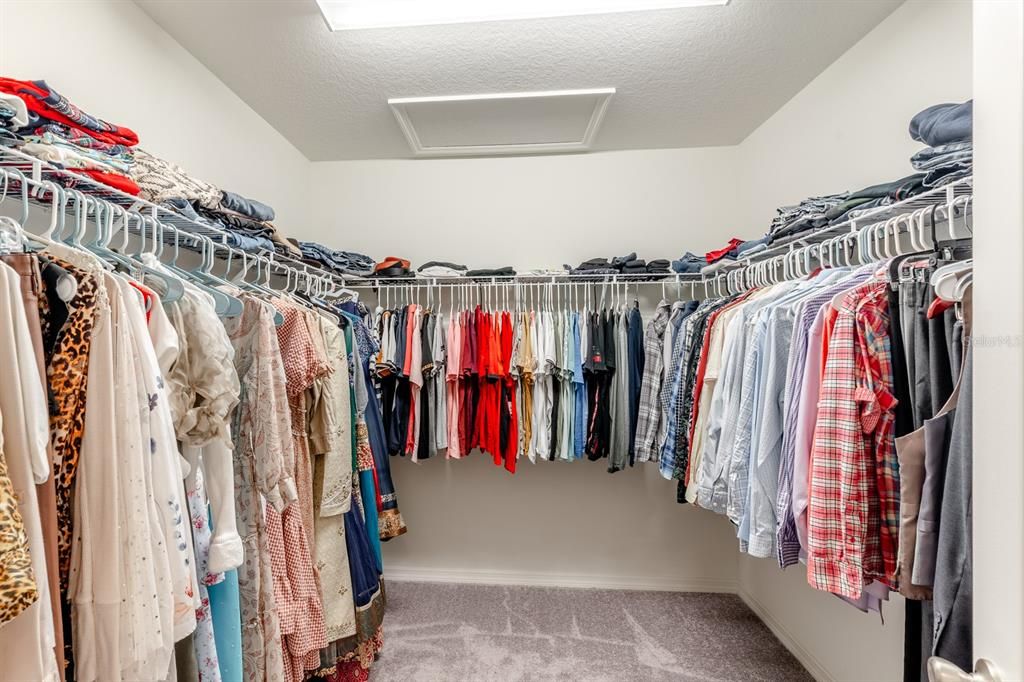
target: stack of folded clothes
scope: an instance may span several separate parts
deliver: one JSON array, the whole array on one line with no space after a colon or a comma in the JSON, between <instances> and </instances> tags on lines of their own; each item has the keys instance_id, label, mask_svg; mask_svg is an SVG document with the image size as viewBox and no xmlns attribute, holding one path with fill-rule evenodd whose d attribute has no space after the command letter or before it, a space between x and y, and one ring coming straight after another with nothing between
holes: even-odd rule
<instances>
[{"instance_id":1,"label":"stack of folded clothes","mask_svg":"<svg viewBox=\"0 0 1024 682\"><path fill-rule=\"evenodd\" d=\"M670 267L670 261L666 259L654 259L646 263L646 270L652 279L659 279L668 275Z\"/></svg>"},{"instance_id":2,"label":"stack of folded clothes","mask_svg":"<svg viewBox=\"0 0 1024 682\"><path fill-rule=\"evenodd\" d=\"M373 276L379 278L403 278L412 277L413 273L410 269L410 261L402 258L388 256L374 266Z\"/></svg>"},{"instance_id":3,"label":"stack of folded clothes","mask_svg":"<svg viewBox=\"0 0 1024 682\"><path fill-rule=\"evenodd\" d=\"M583 262L575 268L566 265L565 269L573 275L599 276L620 274L633 276L644 275L665 275L668 271L669 261L662 259L654 260L649 263L643 259L639 259L636 253L632 252L627 255L615 257L611 259L601 258L593 258Z\"/></svg>"},{"instance_id":4,"label":"stack of folded clothes","mask_svg":"<svg viewBox=\"0 0 1024 682\"><path fill-rule=\"evenodd\" d=\"M219 188L212 184L192 176L179 166L139 148L135 152L135 162L129 171L139 188L140 197L152 202L162 204L191 219L227 232L229 243L247 251L276 250L297 257L301 255L299 249L280 236L271 221L274 217L274 210L265 204Z\"/></svg>"},{"instance_id":5,"label":"stack of folded clothes","mask_svg":"<svg viewBox=\"0 0 1024 682\"><path fill-rule=\"evenodd\" d=\"M939 187L972 174L973 170L973 99L963 103L948 103L931 106L915 115L910 123L909 131L912 138L929 146L910 157L914 169L925 173L922 183L925 188Z\"/></svg>"},{"instance_id":6,"label":"stack of folded clothes","mask_svg":"<svg viewBox=\"0 0 1024 682\"><path fill-rule=\"evenodd\" d=\"M418 267L418 274L425 277L464 277L469 269L464 265L449 262L435 261L430 261Z\"/></svg>"},{"instance_id":7,"label":"stack of folded clothes","mask_svg":"<svg viewBox=\"0 0 1024 682\"><path fill-rule=\"evenodd\" d=\"M198 224L205 225L224 231L226 235L226 243L230 246L236 247L248 252L275 251L275 243L263 234L249 234L232 231L222 223L198 212L192 203L183 198L172 198L163 202L163 206L172 210Z\"/></svg>"},{"instance_id":8,"label":"stack of folded clothes","mask_svg":"<svg viewBox=\"0 0 1024 682\"><path fill-rule=\"evenodd\" d=\"M134 161L133 147L138 144L138 136L130 129L107 122L81 110L43 81L23 81L0 77L0 94L4 95L3 109L14 113L0 114L5 138L11 141L16 135L22 151L40 159L133 195L139 195L139 188L130 176ZM24 105L24 110L13 99L20 99Z\"/></svg>"},{"instance_id":9,"label":"stack of folded clothes","mask_svg":"<svg viewBox=\"0 0 1024 682\"><path fill-rule=\"evenodd\" d=\"M513 277L517 274L513 267L509 266L505 266L497 268L474 269L466 271L465 276L469 278L508 278Z\"/></svg>"},{"instance_id":10,"label":"stack of folded clothes","mask_svg":"<svg viewBox=\"0 0 1024 682\"><path fill-rule=\"evenodd\" d=\"M793 206L780 207L777 211L778 215L772 221L768 234L770 242L807 231L816 229L826 226L829 221L827 213L848 198L848 192L818 197L810 197Z\"/></svg>"},{"instance_id":11,"label":"stack of folded clothes","mask_svg":"<svg viewBox=\"0 0 1024 682\"><path fill-rule=\"evenodd\" d=\"M301 257L304 262L349 276L364 277L370 276L374 273L375 261L368 256L354 252L335 250L318 243L310 241L299 241L293 240L288 240L301 251Z\"/></svg>"},{"instance_id":12,"label":"stack of folded clothes","mask_svg":"<svg viewBox=\"0 0 1024 682\"><path fill-rule=\"evenodd\" d=\"M705 258L698 256L690 252L686 252L682 257L676 260L672 261L671 266L674 272L680 274L689 274L698 273L707 263Z\"/></svg>"},{"instance_id":13,"label":"stack of folded clothes","mask_svg":"<svg viewBox=\"0 0 1024 682\"><path fill-rule=\"evenodd\" d=\"M220 224L225 230L243 236L269 239L275 246L270 250L276 250L287 255L298 258L302 256L301 250L289 241L280 236L272 222L275 216L273 208L261 202L247 198L233 192L219 190L220 196L217 205L213 207L204 204L197 207L197 211L203 216Z\"/></svg>"},{"instance_id":14,"label":"stack of folded clothes","mask_svg":"<svg viewBox=\"0 0 1024 682\"><path fill-rule=\"evenodd\" d=\"M826 212L829 225L835 225L857 217L858 214L880 206L888 205L905 199L922 192L925 188L922 181L925 177L925 173L918 173L890 182L873 185L852 193L848 195L847 199Z\"/></svg>"},{"instance_id":15,"label":"stack of folded clothes","mask_svg":"<svg viewBox=\"0 0 1024 682\"><path fill-rule=\"evenodd\" d=\"M566 268L574 275L610 275L619 274L619 270L613 267L609 260L604 258L595 258L582 262L579 266L572 268L567 265Z\"/></svg>"}]
</instances>

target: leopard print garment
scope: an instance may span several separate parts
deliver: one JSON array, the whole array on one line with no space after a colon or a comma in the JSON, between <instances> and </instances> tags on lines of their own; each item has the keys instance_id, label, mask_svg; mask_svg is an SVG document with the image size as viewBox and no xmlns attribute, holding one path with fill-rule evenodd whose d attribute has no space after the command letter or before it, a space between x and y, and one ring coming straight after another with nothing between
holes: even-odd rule
<instances>
[{"instance_id":1,"label":"leopard print garment","mask_svg":"<svg viewBox=\"0 0 1024 682\"><path fill-rule=\"evenodd\" d=\"M13 619L39 598L27 538L14 489L9 477L5 457L0 450L0 625Z\"/></svg>"},{"instance_id":2,"label":"leopard print garment","mask_svg":"<svg viewBox=\"0 0 1024 682\"><path fill-rule=\"evenodd\" d=\"M50 426L54 455L54 474L57 502L59 571L61 591L66 600L71 558L72 536L72 496L82 442L84 426L89 350L100 294L96 277L58 258L53 261L76 278L78 284L75 296L68 304L69 312L67 320L57 333L47 368L47 375L52 398ZM41 317L48 318L49 307L41 304ZM44 301L47 296L40 296L40 302Z\"/></svg>"}]
</instances>

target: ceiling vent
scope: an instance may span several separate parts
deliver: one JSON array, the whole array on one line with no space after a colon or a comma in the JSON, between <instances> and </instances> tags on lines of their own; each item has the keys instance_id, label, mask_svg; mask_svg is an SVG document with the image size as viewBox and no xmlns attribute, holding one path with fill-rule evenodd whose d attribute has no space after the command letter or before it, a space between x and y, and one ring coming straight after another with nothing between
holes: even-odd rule
<instances>
[{"instance_id":1,"label":"ceiling vent","mask_svg":"<svg viewBox=\"0 0 1024 682\"><path fill-rule=\"evenodd\" d=\"M596 89L413 98L393 98L388 101L415 155L424 157L535 154L585 151L590 149L615 88Z\"/></svg>"}]
</instances>

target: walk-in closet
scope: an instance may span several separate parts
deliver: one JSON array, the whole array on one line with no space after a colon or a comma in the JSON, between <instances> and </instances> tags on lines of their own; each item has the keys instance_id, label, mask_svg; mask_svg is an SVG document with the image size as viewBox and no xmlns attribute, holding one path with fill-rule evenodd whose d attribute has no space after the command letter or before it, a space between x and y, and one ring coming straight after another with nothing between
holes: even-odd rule
<instances>
[{"instance_id":1,"label":"walk-in closet","mask_svg":"<svg viewBox=\"0 0 1024 682\"><path fill-rule=\"evenodd\" d=\"M0 0L0 682L752 682L1014 682L1024 672L1024 0Z\"/></svg>"}]
</instances>

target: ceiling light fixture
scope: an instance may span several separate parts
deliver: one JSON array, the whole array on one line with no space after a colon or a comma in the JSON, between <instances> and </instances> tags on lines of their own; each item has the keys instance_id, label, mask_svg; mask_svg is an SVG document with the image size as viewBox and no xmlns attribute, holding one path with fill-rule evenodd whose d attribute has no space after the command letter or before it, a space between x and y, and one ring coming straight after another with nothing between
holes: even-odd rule
<instances>
[{"instance_id":1,"label":"ceiling light fixture","mask_svg":"<svg viewBox=\"0 0 1024 682\"><path fill-rule=\"evenodd\" d=\"M334 31L374 28L415 26L496 21L671 9L702 6L719 6L728 4L729 0L317 0L317 4L329 27Z\"/></svg>"}]
</instances>

